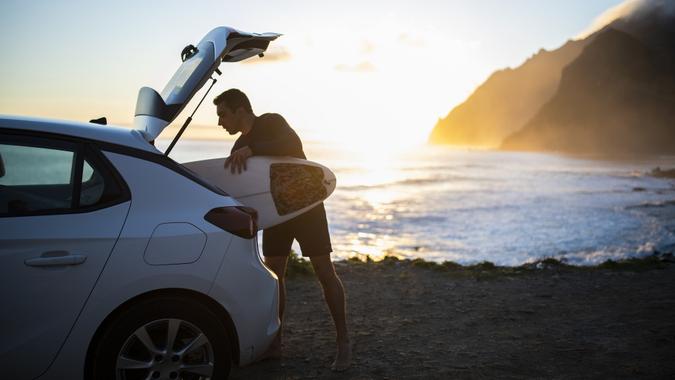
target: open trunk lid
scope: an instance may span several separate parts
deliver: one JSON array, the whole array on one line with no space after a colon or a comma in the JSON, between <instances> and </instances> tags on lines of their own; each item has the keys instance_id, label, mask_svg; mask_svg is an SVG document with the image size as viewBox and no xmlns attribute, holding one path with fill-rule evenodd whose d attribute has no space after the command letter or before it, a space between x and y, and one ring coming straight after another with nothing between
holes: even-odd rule
<instances>
[{"instance_id":1,"label":"open trunk lid","mask_svg":"<svg viewBox=\"0 0 675 380\"><path fill-rule=\"evenodd\" d=\"M271 42L281 35L273 32L260 34L242 32L232 28L223 26L211 30L196 46L190 45L183 49L181 56L183 62L160 94L152 88L146 87L141 88L138 95L134 119L134 128L140 131L148 142L155 140L162 130L174 120L192 98L204 85L214 72L219 72L218 67L221 62L237 62L263 53Z\"/></svg>"}]
</instances>

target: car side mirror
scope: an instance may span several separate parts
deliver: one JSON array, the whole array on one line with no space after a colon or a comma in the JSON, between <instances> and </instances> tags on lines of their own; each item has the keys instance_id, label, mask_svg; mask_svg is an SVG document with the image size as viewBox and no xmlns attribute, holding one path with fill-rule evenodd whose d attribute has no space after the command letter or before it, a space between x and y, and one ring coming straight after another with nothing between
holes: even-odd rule
<instances>
[{"instance_id":1,"label":"car side mirror","mask_svg":"<svg viewBox=\"0 0 675 380\"><path fill-rule=\"evenodd\" d=\"M0 154L0 178L2 178L5 174L5 170L4 161L3 161L1 153Z\"/></svg>"}]
</instances>

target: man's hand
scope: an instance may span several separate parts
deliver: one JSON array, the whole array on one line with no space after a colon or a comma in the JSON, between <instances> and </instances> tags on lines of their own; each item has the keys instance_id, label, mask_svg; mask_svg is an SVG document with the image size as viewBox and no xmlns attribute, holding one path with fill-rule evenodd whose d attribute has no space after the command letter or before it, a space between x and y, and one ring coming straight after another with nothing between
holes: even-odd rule
<instances>
[{"instance_id":1,"label":"man's hand","mask_svg":"<svg viewBox=\"0 0 675 380\"><path fill-rule=\"evenodd\" d=\"M231 173L235 174L235 170L238 174L246 170L246 160L252 156L252 150L247 146L246 146L235 151L227 158L225 162L224 167L226 170L230 166Z\"/></svg>"}]
</instances>

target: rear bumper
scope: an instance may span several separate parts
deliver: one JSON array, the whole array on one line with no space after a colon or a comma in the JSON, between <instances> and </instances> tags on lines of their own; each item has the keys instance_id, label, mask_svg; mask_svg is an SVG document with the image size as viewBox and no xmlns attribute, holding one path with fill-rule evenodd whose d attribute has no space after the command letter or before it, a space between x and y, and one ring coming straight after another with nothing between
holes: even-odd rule
<instances>
[{"instance_id":1,"label":"rear bumper","mask_svg":"<svg viewBox=\"0 0 675 380\"><path fill-rule=\"evenodd\" d=\"M278 282L275 275L262 264L258 255L256 238L249 240L233 237L227 252L209 295L222 304L228 312L234 324L238 339L239 353L239 364L243 366L256 360L267 350L279 330L280 322L278 317L279 297Z\"/></svg>"}]
</instances>

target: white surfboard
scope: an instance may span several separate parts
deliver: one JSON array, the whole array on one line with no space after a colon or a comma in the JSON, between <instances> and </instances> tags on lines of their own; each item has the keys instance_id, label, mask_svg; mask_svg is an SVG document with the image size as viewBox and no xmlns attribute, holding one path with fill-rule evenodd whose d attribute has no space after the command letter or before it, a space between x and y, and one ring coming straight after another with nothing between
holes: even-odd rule
<instances>
[{"instance_id":1,"label":"white surfboard","mask_svg":"<svg viewBox=\"0 0 675 380\"><path fill-rule=\"evenodd\" d=\"M224 169L225 158L221 158L184 163L185 167L217 186L245 205L258 210L258 222L259 228L264 229L277 225L304 213L323 201L334 191L336 184L336 177L328 168L315 162L291 157L265 156L256 156L246 159L247 170L232 174L230 168Z\"/></svg>"}]
</instances>

